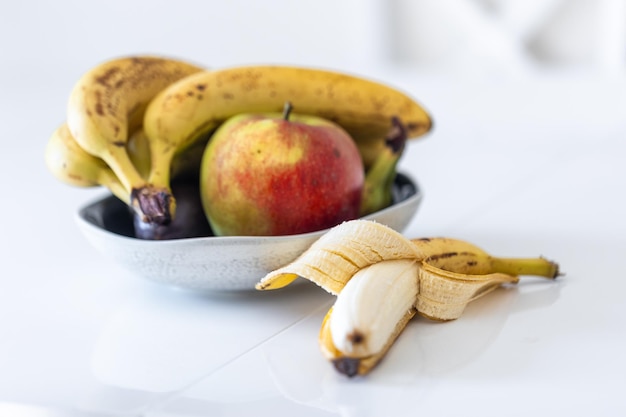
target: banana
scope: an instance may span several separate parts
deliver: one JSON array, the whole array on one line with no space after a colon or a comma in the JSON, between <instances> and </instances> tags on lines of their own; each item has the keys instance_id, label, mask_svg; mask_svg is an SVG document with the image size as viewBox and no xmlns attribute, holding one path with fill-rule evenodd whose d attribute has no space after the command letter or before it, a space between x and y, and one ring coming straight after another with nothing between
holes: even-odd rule
<instances>
[{"instance_id":1,"label":"banana","mask_svg":"<svg viewBox=\"0 0 626 417\"><path fill-rule=\"evenodd\" d=\"M139 128L129 136L126 147L131 162L143 179L147 179L149 175L151 166L150 144L142 128Z\"/></svg>"},{"instance_id":2,"label":"banana","mask_svg":"<svg viewBox=\"0 0 626 417\"><path fill-rule=\"evenodd\" d=\"M125 189L130 191L130 204L147 222L160 224L170 222L175 206L169 187L154 187L143 178L131 161L127 151L129 133L141 125L147 104L160 91L172 83L191 74L201 71L200 67L177 60L145 56L114 59L97 66L83 75L75 85L70 95L67 112L67 123L72 135L80 146L90 154L104 160L117 176Z\"/></svg>"},{"instance_id":3,"label":"banana","mask_svg":"<svg viewBox=\"0 0 626 417\"><path fill-rule=\"evenodd\" d=\"M448 321L459 318L469 302L507 283L514 284L518 282L520 275L529 275L554 279L560 275L559 265L542 257L534 258L509 258L492 256L479 247L462 240L446 238L418 239L412 242L422 246L433 245L439 249L421 261L419 271L420 290L416 302L416 307L420 315L439 321Z\"/></svg>"},{"instance_id":4,"label":"banana","mask_svg":"<svg viewBox=\"0 0 626 417\"><path fill-rule=\"evenodd\" d=\"M130 195L128 191L120 182L113 172L104 161L85 152L74 140L66 124L63 124L53 132L46 146L44 157L47 168L57 179L72 186L83 187L105 186L121 200L128 204Z\"/></svg>"},{"instance_id":5,"label":"banana","mask_svg":"<svg viewBox=\"0 0 626 417\"><path fill-rule=\"evenodd\" d=\"M418 274L419 289L415 303L416 309L420 315L435 321L449 321L459 318L469 303L505 284L516 284L519 280L519 276L498 272L491 272L477 275L453 272L434 267L422 261L419 267ZM529 272L523 275L534 275Z\"/></svg>"},{"instance_id":6,"label":"banana","mask_svg":"<svg viewBox=\"0 0 626 417\"><path fill-rule=\"evenodd\" d=\"M550 278L556 278L559 274L559 268L557 264L544 258L518 258L496 257L491 255L478 246L464 240L441 237L431 238L412 239L412 241L423 255L422 262L436 268L460 274L479 275L494 273L502 273L510 275L532 275Z\"/></svg>"},{"instance_id":7,"label":"banana","mask_svg":"<svg viewBox=\"0 0 626 417\"><path fill-rule=\"evenodd\" d=\"M185 180L197 182L200 171L202 157L205 147L211 135L204 135L191 146L176 154L171 164L170 171L172 180L180 181ZM144 179L148 179L152 165L150 147L150 142L143 128L138 128L129 138L127 148L131 161L137 170Z\"/></svg>"},{"instance_id":8,"label":"banana","mask_svg":"<svg viewBox=\"0 0 626 417\"><path fill-rule=\"evenodd\" d=\"M330 361L339 372L350 377L368 373L380 362L411 319L416 313L437 321L446 321L458 318L468 303L506 283L518 283L518 277L500 273L491 273L483 275L460 274L447 271L413 260L383 261L358 271L341 291L322 324L319 337L320 349L324 357Z\"/></svg>"},{"instance_id":9,"label":"banana","mask_svg":"<svg viewBox=\"0 0 626 417\"><path fill-rule=\"evenodd\" d=\"M330 320L329 325L332 336L333 345L347 356L358 357L370 356L380 351L386 344L396 325L405 315L409 311L413 309L418 292L418 265L416 260L402 260L382 261L359 270L346 285L337 297Z\"/></svg>"},{"instance_id":10,"label":"banana","mask_svg":"<svg viewBox=\"0 0 626 417\"><path fill-rule=\"evenodd\" d=\"M320 344L323 353L334 352L329 358L337 369L350 376L360 373L365 373L380 360L407 323L416 314L414 306L418 291L417 270L418 266L416 260L395 260L391 261L382 261L359 270L338 295L327 322L320 333ZM363 358L369 358L367 363L359 363ZM323 348L332 345L333 349Z\"/></svg>"},{"instance_id":11,"label":"banana","mask_svg":"<svg viewBox=\"0 0 626 417\"><path fill-rule=\"evenodd\" d=\"M505 284L517 284L520 275L532 275L553 279L560 275L558 264L543 258L507 258L493 256L474 244L458 239L440 237L434 238L409 239L387 227L369 220L353 220L334 227L321 237L295 261L266 275L256 286L261 290L279 288L289 284L298 276L307 278L338 297L324 319L319 336L319 343L322 353L340 373L350 376L366 374L379 363L415 313L436 321L449 321L460 317L468 303Z\"/></svg>"},{"instance_id":12,"label":"banana","mask_svg":"<svg viewBox=\"0 0 626 417\"><path fill-rule=\"evenodd\" d=\"M385 146L381 149L369 168L366 168L366 174L363 191L360 212L361 217L368 215L389 206L393 203L393 187L396 176L396 168L404 150L407 138L406 128L398 118L392 117L392 127L386 137L384 142Z\"/></svg>"},{"instance_id":13,"label":"banana","mask_svg":"<svg viewBox=\"0 0 626 417\"><path fill-rule=\"evenodd\" d=\"M64 123L54 130L45 148L44 157L45 163L50 172L61 182L78 187L89 187L104 186L123 202L130 204L130 192L124 187L115 174L103 160L93 156L82 149L76 142L69 130L68 126ZM199 142L192 148L178 155L172 163L172 176L177 182L190 181L197 181L197 175L199 171L202 149L207 140ZM150 162L149 144L142 128L140 128L130 136L127 146L129 155L133 164L144 178L149 174ZM147 223L143 228L148 228Z\"/></svg>"},{"instance_id":14,"label":"banana","mask_svg":"<svg viewBox=\"0 0 626 417\"><path fill-rule=\"evenodd\" d=\"M338 294L355 273L365 267L384 260L405 259L417 259L422 256L417 246L396 231L385 225L372 221L359 219L345 222L332 228L311 245L303 254L291 263L266 275L255 287L259 290L268 290L281 288L287 286L299 276L308 279L332 294Z\"/></svg>"},{"instance_id":15,"label":"banana","mask_svg":"<svg viewBox=\"0 0 626 417\"><path fill-rule=\"evenodd\" d=\"M377 352L369 356L359 357L351 356L347 356L334 345L333 338L330 327L330 319L335 309L331 307L324 318L320 331L318 339L319 345L323 356L332 363L336 370L340 373L350 377L358 375L364 375L370 372L383 358L409 322L416 315L416 309L411 309L407 310L404 315L395 325L384 346Z\"/></svg>"},{"instance_id":16,"label":"banana","mask_svg":"<svg viewBox=\"0 0 626 417\"><path fill-rule=\"evenodd\" d=\"M256 285L257 290L268 290L282 288L293 282L298 276L311 281L332 294L338 294L359 269L383 260L412 259L455 272L469 274L484 274L497 272L514 275L525 274L553 277L558 276L558 265L542 258L521 259L493 257L478 247L463 240L441 237L415 239L411 240L385 225L369 220L359 219L345 222L331 229L316 241L294 261L265 275Z\"/></svg>"},{"instance_id":17,"label":"banana","mask_svg":"<svg viewBox=\"0 0 626 417\"><path fill-rule=\"evenodd\" d=\"M323 70L281 66L251 66L201 72L187 77L173 84L157 95L147 108L144 119L144 127L150 140L153 156L153 168L149 179L155 186L166 187L169 181L169 166L174 155L180 150L190 145L201 135L212 131L225 120L237 114L261 112L280 112L287 101L300 113L318 116L338 123L358 142L380 141L390 131L392 117L396 117L406 126L408 138L418 137L431 129L431 118L421 106L402 92L382 84L349 75Z\"/></svg>"}]
</instances>

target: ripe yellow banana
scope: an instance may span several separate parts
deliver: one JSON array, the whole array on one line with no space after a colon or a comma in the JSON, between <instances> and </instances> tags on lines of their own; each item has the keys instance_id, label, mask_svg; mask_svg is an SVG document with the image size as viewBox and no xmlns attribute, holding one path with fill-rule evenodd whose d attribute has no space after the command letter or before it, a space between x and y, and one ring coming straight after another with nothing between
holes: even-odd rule
<instances>
[{"instance_id":1,"label":"ripe yellow banana","mask_svg":"<svg viewBox=\"0 0 626 417\"><path fill-rule=\"evenodd\" d=\"M201 70L198 66L177 60L154 57L141 56L115 59L97 66L83 75L73 88L68 104L67 121L71 134L82 148L92 155L101 158L115 173L126 190L130 190L131 205L143 216L147 222L160 224L169 222L174 208L174 202L168 187L154 187L144 180L131 161L127 151L128 133L141 125L147 104L159 92L172 83Z\"/></svg>"},{"instance_id":2,"label":"ripe yellow banana","mask_svg":"<svg viewBox=\"0 0 626 417\"><path fill-rule=\"evenodd\" d=\"M72 186L83 187L105 186L121 200L128 204L130 194L120 182L113 172L104 161L85 152L74 140L66 124L63 124L54 131L50 138L46 147L44 157L47 168L57 179Z\"/></svg>"},{"instance_id":3,"label":"ripe yellow banana","mask_svg":"<svg viewBox=\"0 0 626 417\"><path fill-rule=\"evenodd\" d=\"M422 262L436 268L460 274L479 275L494 273L502 273L510 275L531 275L555 278L559 275L558 265L544 258L516 258L496 257L491 255L479 247L466 241L452 238L436 237L438 238L424 238L412 240L424 257Z\"/></svg>"},{"instance_id":4,"label":"ripe yellow banana","mask_svg":"<svg viewBox=\"0 0 626 417\"><path fill-rule=\"evenodd\" d=\"M150 173L151 163L150 146L146 134L140 126L134 133L130 134L126 146L129 157L134 167L143 179L147 179Z\"/></svg>"},{"instance_id":5,"label":"ripe yellow banana","mask_svg":"<svg viewBox=\"0 0 626 417\"><path fill-rule=\"evenodd\" d=\"M255 66L223 69L191 75L163 90L148 106L144 119L144 127L151 143L153 167L149 180L155 185L165 187L169 183L168 168L174 155L180 150L192 144L199 136L210 132L227 119L240 113L271 112L280 112L288 100L299 113L322 117L338 123L358 142L381 141L392 126L391 118L396 117L406 126L408 137L417 137L427 132L431 127L431 119L424 109L410 97L397 90L381 84L345 74L314 69L279 66Z\"/></svg>"},{"instance_id":6,"label":"ripe yellow banana","mask_svg":"<svg viewBox=\"0 0 626 417\"><path fill-rule=\"evenodd\" d=\"M69 185L80 187L90 187L103 186L107 188L122 201L128 204L130 203L130 192L124 187L115 174L103 160L92 155L83 150L76 142L69 130L67 124L63 124L54 130L46 146L44 156L45 163L50 172L59 180ZM174 160L172 166L173 178L179 182L197 182L197 174L199 170L202 151L205 142L200 142L191 149L178 155ZM145 179L149 173L150 163L149 143L142 129L139 129L130 136L128 143L128 153L133 164ZM141 226L147 229L150 225ZM167 226L160 226L161 230Z\"/></svg>"}]
</instances>

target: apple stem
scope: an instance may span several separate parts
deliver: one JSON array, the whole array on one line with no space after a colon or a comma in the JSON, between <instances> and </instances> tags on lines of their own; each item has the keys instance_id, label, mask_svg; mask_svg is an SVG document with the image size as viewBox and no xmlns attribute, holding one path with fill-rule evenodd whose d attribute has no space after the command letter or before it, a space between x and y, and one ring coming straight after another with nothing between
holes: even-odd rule
<instances>
[{"instance_id":1,"label":"apple stem","mask_svg":"<svg viewBox=\"0 0 626 417\"><path fill-rule=\"evenodd\" d=\"M285 102L283 110L283 117L285 121L288 121L293 108L292 103L288 101L286 102Z\"/></svg>"}]
</instances>

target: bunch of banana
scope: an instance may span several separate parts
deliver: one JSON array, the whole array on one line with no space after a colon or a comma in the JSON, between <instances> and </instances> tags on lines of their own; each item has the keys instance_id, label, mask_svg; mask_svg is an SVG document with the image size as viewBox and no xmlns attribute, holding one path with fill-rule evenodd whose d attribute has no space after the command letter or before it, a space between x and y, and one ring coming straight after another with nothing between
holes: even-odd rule
<instances>
[{"instance_id":1,"label":"bunch of banana","mask_svg":"<svg viewBox=\"0 0 626 417\"><path fill-rule=\"evenodd\" d=\"M363 214L368 214L391 204L390 192L397 162L402 153L406 139L422 135L431 128L431 118L421 106L405 94L386 85L345 74L316 69L276 66L237 67L210 71L189 63L172 59L143 56L113 59L97 66L82 76L70 94L66 125L53 133L46 154L47 164L58 178L73 185L104 185L135 210L142 220L149 224L166 225L175 217L176 201L173 197L170 184L177 167L189 167L187 171L197 175L203 150L213 131L227 119L242 113L280 111L286 102L290 102L302 113L323 117L339 123L355 140L363 157L364 167L368 172L363 201ZM58 159L76 146L82 150L66 161ZM76 181L80 176L90 176L89 181Z\"/></svg>"},{"instance_id":2,"label":"bunch of banana","mask_svg":"<svg viewBox=\"0 0 626 417\"><path fill-rule=\"evenodd\" d=\"M410 240L389 228L373 221L355 220L337 226L324 235L297 259L288 265L270 273L257 284L257 289L263 290L279 288L287 285L299 276L308 279L337 296L335 303L324 319L319 338L321 350L339 372L349 376L366 374L380 361L413 316L417 313L433 320L446 321L460 317L468 303L506 283L517 283L520 275L533 275L554 279L559 275L558 265L543 258L510 258L494 257L469 242L450 238L427 238Z\"/></svg>"},{"instance_id":3,"label":"bunch of banana","mask_svg":"<svg viewBox=\"0 0 626 417\"><path fill-rule=\"evenodd\" d=\"M171 213L174 207L169 188L160 188L152 186L141 174L140 169L133 162L129 154L129 137L142 126L146 107L156 94L175 81L202 70L199 66L178 60L144 56L118 58L105 62L84 74L78 81L71 92L67 110L67 127L62 128L63 132L55 132L51 138L46 157L48 159L54 144L59 142L59 136L63 136L66 144L70 139L93 159L82 158L83 169L96 171L105 164L107 177L111 171L116 178L113 192L137 211L147 222L160 224L169 222ZM109 179L100 178L107 187L112 183ZM54 175L60 173L53 170ZM66 178L61 174L61 179Z\"/></svg>"}]
</instances>

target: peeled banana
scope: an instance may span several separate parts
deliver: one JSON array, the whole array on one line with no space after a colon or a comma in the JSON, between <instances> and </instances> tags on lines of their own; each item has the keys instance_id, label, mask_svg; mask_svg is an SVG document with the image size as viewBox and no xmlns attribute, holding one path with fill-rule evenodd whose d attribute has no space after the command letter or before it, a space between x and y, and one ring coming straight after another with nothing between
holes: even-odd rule
<instances>
[{"instance_id":1,"label":"peeled banana","mask_svg":"<svg viewBox=\"0 0 626 417\"><path fill-rule=\"evenodd\" d=\"M352 376L358 373L366 373L385 353L416 311L414 306L418 290L416 276L418 267L416 260L400 260L382 261L359 270L346 285L337 298L320 333L320 343L329 360L343 373ZM368 358L368 362L360 363L364 358Z\"/></svg>"},{"instance_id":2,"label":"peeled banana","mask_svg":"<svg viewBox=\"0 0 626 417\"><path fill-rule=\"evenodd\" d=\"M136 56L111 60L95 67L83 75L75 85L70 95L67 112L67 122L71 134L79 145L88 153L105 161L118 178L125 190L129 191L129 199L132 206L144 217L147 222L160 224L169 222L175 206L169 187L154 187L143 178L131 161L127 151L127 144L130 133L142 124L145 110L148 103L159 92L170 84L202 69L195 65L177 60L145 56Z\"/></svg>"},{"instance_id":3,"label":"peeled banana","mask_svg":"<svg viewBox=\"0 0 626 417\"><path fill-rule=\"evenodd\" d=\"M466 241L448 238L426 238L409 240L387 227L368 220L353 220L335 227L317 241L294 262L267 275L257 285L257 289L273 289L289 284L298 276L309 279L337 296L335 303L324 319L319 337L321 351L340 373L350 376L366 374L380 361L412 317L417 313L433 320L446 321L460 317L468 303L505 283L517 284L520 275L533 275L554 279L559 275L559 265L544 258L504 258L492 256L480 248Z\"/></svg>"}]
</instances>

